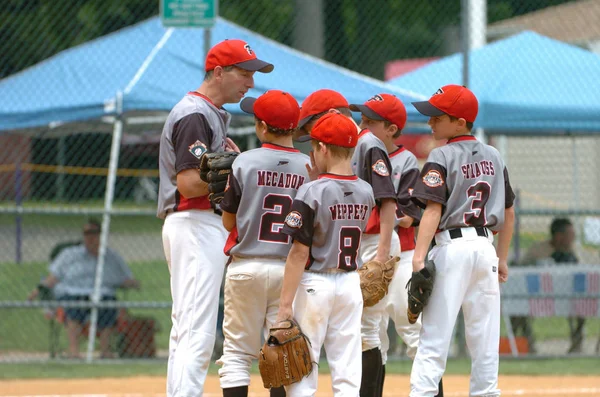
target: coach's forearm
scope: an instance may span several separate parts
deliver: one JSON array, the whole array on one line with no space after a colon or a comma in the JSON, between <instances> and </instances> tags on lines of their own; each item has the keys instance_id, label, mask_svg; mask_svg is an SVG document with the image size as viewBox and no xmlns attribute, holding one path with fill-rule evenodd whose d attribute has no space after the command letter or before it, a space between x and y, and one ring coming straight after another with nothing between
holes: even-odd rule
<instances>
[{"instance_id":1,"label":"coach's forearm","mask_svg":"<svg viewBox=\"0 0 600 397\"><path fill-rule=\"evenodd\" d=\"M377 248L376 259L383 262L387 261L390 256L390 251L391 239L395 223L396 202L395 199L384 199L381 204L380 211L380 240Z\"/></svg>"},{"instance_id":2,"label":"coach's forearm","mask_svg":"<svg viewBox=\"0 0 600 397\"><path fill-rule=\"evenodd\" d=\"M442 210L442 204L431 201L429 201L424 212L420 223L413 260L413 271L420 271L423 266L430 244L434 237L440 222Z\"/></svg>"},{"instance_id":3,"label":"coach's forearm","mask_svg":"<svg viewBox=\"0 0 600 397\"><path fill-rule=\"evenodd\" d=\"M208 184L201 180L199 173L197 169L187 169L182 171L177 174L177 189L184 197L189 198L193 198L198 197L205 196L209 194L208 188Z\"/></svg>"},{"instance_id":4,"label":"coach's forearm","mask_svg":"<svg viewBox=\"0 0 600 397\"><path fill-rule=\"evenodd\" d=\"M294 242L290 250L286 261L281 293L280 298L280 307L289 308L291 307L308 259L309 251L309 247L298 242Z\"/></svg>"},{"instance_id":5,"label":"coach's forearm","mask_svg":"<svg viewBox=\"0 0 600 397\"><path fill-rule=\"evenodd\" d=\"M512 238L514 227L515 217L514 206L509 208L505 209L505 219L503 228L498 234L497 255L500 262L507 262L508 255L510 244Z\"/></svg>"}]
</instances>

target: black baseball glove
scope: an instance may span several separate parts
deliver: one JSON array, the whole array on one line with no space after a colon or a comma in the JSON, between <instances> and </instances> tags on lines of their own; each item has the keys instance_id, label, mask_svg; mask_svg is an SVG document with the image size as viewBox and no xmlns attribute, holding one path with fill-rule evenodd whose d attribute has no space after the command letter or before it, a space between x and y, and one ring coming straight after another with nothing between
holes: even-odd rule
<instances>
[{"instance_id":1,"label":"black baseball glove","mask_svg":"<svg viewBox=\"0 0 600 397\"><path fill-rule=\"evenodd\" d=\"M208 184L209 195L208 197L213 205L219 204L222 200L227 186L229 176L232 170L232 164L237 156L238 152L225 152L207 153L202 156L199 170L201 179Z\"/></svg>"},{"instance_id":2,"label":"black baseball glove","mask_svg":"<svg viewBox=\"0 0 600 397\"><path fill-rule=\"evenodd\" d=\"M431 261L426 261L425 267L418 272L413 272L411 278L407 284L408 296L408 304L407 315L410 324L414 324L417 320L424 307L427 305L433 288L435 277L435 264Z\"/></svg>"}]
</instances>

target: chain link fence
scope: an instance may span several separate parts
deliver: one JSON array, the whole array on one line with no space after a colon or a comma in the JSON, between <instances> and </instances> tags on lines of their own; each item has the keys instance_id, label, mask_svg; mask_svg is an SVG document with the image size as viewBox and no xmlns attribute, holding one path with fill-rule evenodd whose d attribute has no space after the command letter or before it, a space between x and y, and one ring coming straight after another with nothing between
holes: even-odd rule
<instances>
[{"instance_id":1,"label":"chain link fence","mask_svg":"<svg viewBox=\"0 0 600 397\"><path fill-rule=\"evenodd\" d=\"M114 118L103 117L90 123L84 100L71 113L84 116L63 121L17 129L0 124L0 361L12 362L66 357L71 353L65 312L76 310L84 318L90 302L63 302L42 289L37 298L28 302L27 297L49 273L50 258L64 243L84 241L83 228L89 218L111 215L107 245L124 259L134 278L140 282L140 289L117 289L115 301L104 302L97 307L111 310L110 354L123 358L166 358L170 323L169 275L162 248L161 221L156 218L158 139L166 111L143 112L144 120L124 123L114 189L114 203L108 213L105 203ZM600 32L596 22L600 16L600 1L516 0L461 1L403 0L376 2L352 0L219 0L219 15L227 21L346 69L382 81L404 76L461 50L467 35L473 48L529 30L590 51L600 51ZM600 136L569 134L504 135L497 132L488 139L503 153L511 173L513 187L519 192L518 229L512 251L515 265L532 245L548 239L550 222L555 217L570 217L575 227L575 252L580 263L600 266L600 157ZM80 70L102 66L106 55L98 38L125 31L159 15L159 1L133 0L9 0L0 11L0 90L2 98L17 95L10 87L25 89L32 98L61 83L51 79L54 63L86 43L98 43L96 51L86 53L85 64L71 65L73 82L80 82L90 95L107 91L105 80L81 81ZM545 357L572 353L597 355L600 326L597 310L598 288L593 272L585 275L584 288L576 292L596 303L596 315L591 307L581 328L556 312L539 313L534 310L520 317L529 318L530 333L536 342L522 350ZM407 135L399 139L423 161L434 144L428 135ZM236 141L243 150L257 145L245 119L235 120ZM567 296L573 292L572 283L561 283L551 278L550 294ZM202 56L193 43L186 43L187 58L176 61L200 65ZM49 79L25 80L24 76L41 65L48 73ZM459 326L452 355L466 354ZM162 92L153 85L144 92L149 101L160 100ZM85 353L88 329L77 329L80 351ZM289 78L300 81L318 77L297 69ZM11 123L24 121L8 105L0 114L9 114ZM472 30L461 26L466 9L472 13ZM123 59L123 69L128 62L143 64L144 59ZM203 75L199 68L192 79L199 85ZM104 354L98 341L93 358ZM391 347L401 357L402 342ZM119 76L119 81L127 83L136 76ZM504 337L513 331L503 323ZM560 54L547 53L548 63ZM582 86L594 83L580 76ZM124 46L136 47L124 37ZM21 85L1 85L10 80ZM515 52L513 62L519 62L519 54ZM418 94L429 96L435 89ZM484 76L491 81L499 76Z\"/></svg>"}]
</instances>

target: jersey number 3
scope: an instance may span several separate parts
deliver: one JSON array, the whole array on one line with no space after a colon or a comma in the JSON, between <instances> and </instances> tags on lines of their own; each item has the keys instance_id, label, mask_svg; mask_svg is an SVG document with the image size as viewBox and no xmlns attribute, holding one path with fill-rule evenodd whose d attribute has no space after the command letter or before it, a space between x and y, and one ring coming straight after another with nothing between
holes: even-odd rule
<instances>
[{"instance_id":1,"label":"jersey number 3","mask_svg":"<svg viewBox=\"0 0 600 397\"><path fill-rule=\"evenodd\" d=\"M260 226L258 240L264 242L288 244L290 240L289 236L280 232L283 227L286 215L290 212L292 205L292 197L285 195L273 194L269 194L265 196L263 203L263 210L266 210L261 217L261 221Z\"/></svg>"},{"instance_id":2,"label":"jersey number 3","mask_svg":"<svg viewBox=\"0 0 600 397\"><path fill-rule=\"evenodd\" d=\"M361 229L357 227L341 227L339 234L339 243L338 266L339 269L350 271L357 269L357 260L361 237Z\"/></svg>"},{"instance_id":3,"label":"jersey number 3","mask_svg":"<svg viewBox=\"0 0 600 397\"><path fill-rule=\"evenodd\" d=\"M485 226L487 222L486 215L486 205L491 193L491 184L482 181L470 186L467 190L467 198L471 200L471 209L472 211L464 213L464 221L466 225L473 226Z\"/></svg>"}]
</instances>

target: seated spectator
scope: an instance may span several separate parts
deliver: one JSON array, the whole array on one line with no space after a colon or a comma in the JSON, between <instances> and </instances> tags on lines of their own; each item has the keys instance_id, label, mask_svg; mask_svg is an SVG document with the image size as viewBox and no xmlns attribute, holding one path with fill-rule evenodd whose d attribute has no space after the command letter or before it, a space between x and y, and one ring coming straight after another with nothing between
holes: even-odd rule
<instances>
[{"instance_id":1,"label":"seated spectator","mask_svg":"<svg viewBox=\"0 0 600 397\"><path fill-rule=\"evenodd\" d=\"M100 239L101 225L97 220L91 219L83 227L83 244L75 245L64 248L49 265L49 275L41 282L40 287L52 289L57 300L70 301L89 301L94 289ZM107 247L104 263L103 275L101 283L101 301L116 301L116 288L139 288L139 282L133 278L131 271L120 255ZM79 351L79 336L85 323L89 320L91 308L66 307L65 311L66 325L69 344L68 357L73 358L80 358ZM98 325L101 353L101 357L105 358L112 357L110 350L110 336L116 324L117 316L117 308L98 309ZM28 300L36 299L41 288L37 288L29 294Z\"/></svg>"},{"instance_id":2,"label":"seated spectator","mask_svg":"<svg viewBox=\"0 0 600 397\"><path fill-rule=\"evenodd\" d=\"M575 236L575 229L571 221L566 218L554 218L550 227L550 239L535 244L531 246L520 263L520 265L536 265L570 263L577 263L579 262L574 250ZM580 352L582 347L584 326L585 318L577 317L568 317L570 332L571 344L568 351L570 353ZM524 336L528 338L531 350L534 342L530 322L531 318L518 316L520 317L511 317L511 321L515 334L519 327L523 329Z\"/></svg>"}]
</instances>

